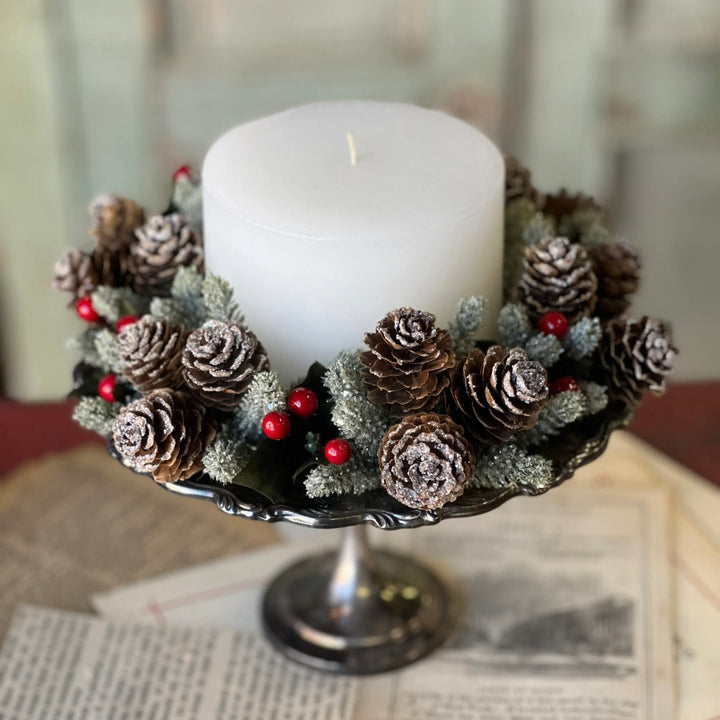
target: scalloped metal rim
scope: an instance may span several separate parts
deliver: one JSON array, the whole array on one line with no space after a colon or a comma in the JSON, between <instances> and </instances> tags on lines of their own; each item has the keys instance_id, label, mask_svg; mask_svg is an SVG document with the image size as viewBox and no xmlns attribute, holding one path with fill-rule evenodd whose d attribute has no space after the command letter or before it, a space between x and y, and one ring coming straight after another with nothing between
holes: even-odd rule
<instances>
[{"instance_id":1,"label":"scalloped metal rim","mask_svg":"<svg viewBox=\"0 0 720 720\"><path fill-rule=\"evenodd\" d=\"M470 490L452 503L431 511L414 509L403 506L381 490L357 496L343 496L320 499L307 499L306 504L293 505L281 503L262 502L257 495L238 485L222 486L200 475L200 479L164 484L164 488L176 494L211 501L223 512L232 515L265 522L277 522L284 521L315 528L338 528L352 525L365 524L388 530L434 525L445 519L478 515L495 509L514 496L534 494L522 488ZM562 437L561 462L553 461L557 472L549 489L570 478L578 468L598 457L605 449L612 431L627 425L632 417L632 412L626 408L615 408L601 413L594 424L571 429Z\"/></svg>"}]
</instances>

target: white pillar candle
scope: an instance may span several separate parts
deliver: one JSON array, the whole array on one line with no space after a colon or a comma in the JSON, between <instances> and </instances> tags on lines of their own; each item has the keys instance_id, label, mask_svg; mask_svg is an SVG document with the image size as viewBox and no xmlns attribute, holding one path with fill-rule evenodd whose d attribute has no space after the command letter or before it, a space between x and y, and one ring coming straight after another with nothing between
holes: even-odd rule
<instances>
[{"instance_id":1,"label":"white pillar candle","mask_svg":"<svg viewBox=\"0 0 720 720\"><path fill-rule=\"evenodd\" d=\"M207 154L203 168L204 236L207 269L231 282L247 323L265 345L273 368L287 384L302 377L313 360L328 363L343 349L361 347L364 332L373 331L378 320L395 307L409 306L436 314L439 326L446 326L459 298L475 294L486 296L491 327L501 304L504 188L504 164L499 151L481 132L447 115L409 105L361 101L342 101L310 104L234 128L217 140Z\"/></svg>"}]
</instances>

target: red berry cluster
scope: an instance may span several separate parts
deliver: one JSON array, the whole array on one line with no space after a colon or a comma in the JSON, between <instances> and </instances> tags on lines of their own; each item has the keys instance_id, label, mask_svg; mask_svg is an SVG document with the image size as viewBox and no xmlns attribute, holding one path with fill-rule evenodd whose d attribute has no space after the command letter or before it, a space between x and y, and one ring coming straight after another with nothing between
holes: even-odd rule
<instances>
[{"instance_id":1,"label":"red berry cluster","mask_svg":"<svg viewBox=\"0 0 720 720\"><path fill-rule=\"evenodd\" d=\"M303 387L296 387L288 394L287 405L289 413L303 419L313 416L317 411L319 404L318 396L313 390ZM266 437L273 440L283 440L290 435L292 428L290 414L278 411L271 411L264 416L262 423L262 430ZM335 438L326 443L324 450L324 455L327 461L332 464L341 465L345 463L350 459L352 452L351 446L344 440L340 438Z\"/></svg>"}]
</instances>

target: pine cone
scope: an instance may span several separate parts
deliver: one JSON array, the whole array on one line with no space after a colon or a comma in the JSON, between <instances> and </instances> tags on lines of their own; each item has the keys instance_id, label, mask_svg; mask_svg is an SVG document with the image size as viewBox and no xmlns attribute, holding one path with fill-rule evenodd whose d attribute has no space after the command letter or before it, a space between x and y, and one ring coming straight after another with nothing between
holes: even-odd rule
<instances>
[{"instance_id":1,"label":"pine cone","mask_svg":"<svg viewBox=\"0 0 720 720\"><path fill-rule=\"evenodd\" d=\"M183 385L182 370L182 354L187 334L181 325L174 325L165 319L155 320L151 315L145 315L139 321L127 325L118 336L120 356L123 362L123 373L139 390L146 391L162 388L178 389Z\"/></svg>"},{"instance_id":2,"label":"pine cone","mask_svg":"<svg viewBox=\"0 0 720 720\"><path fill-rule=\"evenodd\" d=\"M592 313L596 302L597 279L593 271L592 264L586 250L580 245L571 243L564 237L547 237L537 244L526 249L524 263L525 269L518 284L518 294L520 299L526 306L531 319L537 322L546 312L555 311L563 313L570 324Z\"/></svg>"},{"instance_id":3,"label":"pine cone","mask_svg":"<svg viewBox=\"0 0 720 720\"><path fill-rule=\"evenodd\" d=\"M672 370L678 350L673 344L669 333L662 323L644 316L638 321L621 318L614 319L607 324L600 348L600 361L607 372L608 380L608 392L611 398L624 401L630 408L636 406L641 400L643 391L648 390L657 396L665 391L665 378Z\"/></svg>"},{"instance_id":4,"label":"pine cone","mask_svg":"<svg viewBox=\"0 0 720 720\"><path fill-rule=\"evenodd\" d=\"M449 369L453 367L455 361L449 333L445 330L436 328L434 314L403 307L387 314L376 326L376 332L365 334L364 341L370 349L360 354L363 380L368 390L368 398L372 403L386 407L391 414L400 415L429 409L434 406L449 383Z\"/></svg>"},{"instance_id":5,"label":"pine cone","mask_svg":"<svg viewBox=\"0 0 720 720\"><path fill-rule=\"evenodd\" d=\"M130 246L133 290L143 295L169 296L173 280L178 268L182 266L193 266L203 272L203 251L200 237L193 231L184 216L177 212L166 215L157 215L152 217L143 225L136 230L137 242Z\"/></svg>"},{"instance_id":6,"label":"pine cone","mask_svg":"<svg viewBox=\"0 0 720 720\"><path fill-rule=\"evenodd\" d=\"M99 278L99 284L114 287L124 287L129 284L131 279L130 260L130 255L127 248L112 249L99 245L93 252L92 257L93 263Z\"/></svg>"},{"instance_id":7,"label":"pine cone","mask_svg":"<svg viewBox=\"0 0 720 720\"><path fill-rule=\"evenodd\" d=\"M79 298L92 292L100 283L99 278L91 257L80 250L74 249L64 254L55 264L52 285L56 289L71 293L73 302Z\"/></svg>"},{"instance_id":8,"label":"pine cone","mask_svg":"<svg viewBox=\"0 0 720 720\"><path fill-rule=\"evenodd\" d=\"M95 199L90 206L89 211L93 222L90 232L91 237L95 238L98 248L115 252L127 249L135 240L135 230L145 222L145 215L143 210L132 200L113 194L105 194Z\"/></svg>"},{"instance_id":9,"label":"pine cone","mask_svg":"<svg viewBox=\"0 0 720 720\"><path fill-rule=\"evenodd\" d=\"M205 404L223 410L231 410L239 404L255 373L269 369L269 362L264 348L252 332L238 325L211 320L188 335L182 358L184 379L190 391Z\"/></svg>"},{"instance_id":10,"label":"pine cone","mask_svg":"<svg viewBox=\"0 0 720 720\"><path fill-rule=\"evenodd\" d=\"M537 190L532 183L532 178L530 170L524 166L515 158L509 155L505 155L505 203L519 197L526 197L536 204L542 202L541 197Z\"/></svg>"},{"instance_id":11,"label":"pine cone","mask_svg":"<svg viewBox=\"0 0 720 720\"><path fill-rule=\"evenodd\" d=\"M564 187L557 193L543 196L540 210L546 215L553 217L557 221L566 216L571 215L579 210L592 210L603 212L603 208L593 197L579 193L570 195Z\"/></svg>"},{"instance_id":12,"label":"pine cone","mask_svg":"<svg viewBox=\"0 0 720 720\"><path fill-rule=\"evenodd\" d=\"M216 435L216 423L203 407L186 393L163 389L152 391L144 397L129 404L122 409L113 424L113 439L115 447L125 462L137 471L151 473L156 481L162 483L187 479L202 469L202 455Z\"/></svg>"},{"instance_id":13,"label":"pine cone","mask_svg":"<svg viewBox=\"0 0 720 720\"><path fill-rule=\"evenodd\" d=\"M615 242L597 246L589 251L595 274L598 280L597 301L595 312L601 319L606 320L622 315L629 308L631 301L630 296L637 292L640 280L640 262L637 253L625 244Z\"/></svg>"},{"instance_id":14,"label":"pine cone","mask_svg":"<svg viewBox=\"0 0 720 720\"><path fill-rule=\"evenodd\" d=\"M433 414L414 414L406 417L387 431L382 439L378 454L382 484L390 495L406 506L428 510L438 508L458 498L464 491L474 471L475 459L472 447L465 437L462 428L445 415Z\"/></svg>"},{"instance_id":15,"label":"pine cone","mask_svg":"<svg viewBox=\"0 0 720 720\"><path fill-rule=\"evenodd\" d=\"M453 376L450 394L459 420L478 441L489 445L504 444L516 433L533 427L549 395L547 372L539 362L530 360L523 349L515 348L508 351L497 345L489 348L486 354L480 349L473 350L460 365Z\"/></svg>"}]
</instances>

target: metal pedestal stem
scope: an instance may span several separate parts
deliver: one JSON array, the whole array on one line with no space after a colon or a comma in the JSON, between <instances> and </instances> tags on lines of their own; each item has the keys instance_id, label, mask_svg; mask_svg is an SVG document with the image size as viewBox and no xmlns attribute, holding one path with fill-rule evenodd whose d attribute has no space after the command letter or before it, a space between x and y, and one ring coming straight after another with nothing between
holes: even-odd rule
<instances>
[{"instance_id":1,"label":"metal pedestal stem","mask_svg":"<svg viewBox=\"0 0 720 720\"><path fill-rule=\"evenodd\" d=\"M450 629L450 601L445 587L434 574L410 558L383 551L373 552L368 545L365 525L346 527L339 552L307 558L285 569L266 590L263 603L263 623L268 637L279 650L292 659L322 670L356 674L381 672L408 664L427 654L445 639Z\"/></svg>"}]
</instances>

